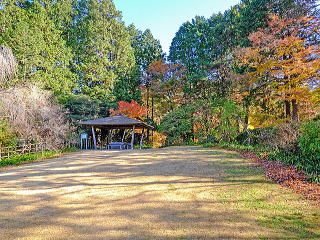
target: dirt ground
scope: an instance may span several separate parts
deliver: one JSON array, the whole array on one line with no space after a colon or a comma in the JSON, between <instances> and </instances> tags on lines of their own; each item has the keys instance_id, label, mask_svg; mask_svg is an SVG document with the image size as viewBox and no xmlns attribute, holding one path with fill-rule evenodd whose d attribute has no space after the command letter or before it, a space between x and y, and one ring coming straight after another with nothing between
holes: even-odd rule
<instances>
[{"instance_id":1,"label":"dirt ground","mask_svg":"<svg viewBox=\"0 0 320 240\"><path fill-rule=\"evenodd\" d=\"M8 240L13 239L87 239L91 240L98 239L237 239L320 239L320 209L296 194L264 178L260 170L253 167L249 160L241 158L238 154L224 150L216 150L197 147L171 147L173 148L126 151L85 151L71 154L58 158L29 164L0 171L0 239Z\"/></svg>"}]
</instances>

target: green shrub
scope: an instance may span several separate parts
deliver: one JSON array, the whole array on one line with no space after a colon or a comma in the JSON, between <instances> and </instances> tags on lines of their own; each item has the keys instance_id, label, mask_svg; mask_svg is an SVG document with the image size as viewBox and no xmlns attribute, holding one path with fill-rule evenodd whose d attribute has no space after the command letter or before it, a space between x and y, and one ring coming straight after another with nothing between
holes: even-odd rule
<instances>
[{"instance_id":1,"label":"green shrub","mask_svg":"<svg viewBox=\"0 0 320 240\"><path fill-rule=\"evenodd\" d=\"M251 130L247 130L241 133L236 139L238 143L245 145L251 145L266 144L266 141L269 141L269 139L273 139L274 137L275 128L269 127L267 128L259 128Z\"/></svg>"},{"instance_id":2,"label":"green shrub","mask_svg":"<svg viewBox=\"0 0 320 240\"><path fill-rule=\"evenodd\" d=\"M71 148L67 148L59 151L50 151L48 150L41 153L37 153L27 154L19 156L15 156L7 159L0 160L0 167L10 166L17 165L30 162L41 159L45 159L54 157L58 156L62 153L67 152L71 152L76 151L79 149L72 147Z\"/></svg>"},{"instance_id":3,"label":"green shrub","mask_svg":"<svg viewBox=\"0 0 320 240\"><path fill-rule=\"evenodd\" d=\"M217 141L222 142L234 142L239 134L240 130L240 125L241 119L245 116L242 108L234 102L229 100L221 99L214 99L211 104L212 104L212 113L218 121L218 126L213 127L210 135L214 136Z\"/></svg>"},{"instance_id":4,"label":"green shrub","mask_svg":"<svg viewBox=\"0 0 320 240\"><path fill-rule=\"evenodd\" d=\"M8 121L2 120L0 120L0 146L15 146L16 144L16 140L15 136L11 131L7 122Z\"/></svg>"},{"instance_id":5,"label":"green shrub","mask_svg":"<svg viewBox=\"0 0 320 240\"><path fill-rule=\"evenodd\" d=\"M300 129L301 134L298 141L298 145L300 149L303 156L308 157L308 159L315 161L319 163L320 163L320 120L316 121L311 121L306 123L301 126L301 131Z\"/></svg>"},{"instance_id":6,"label":"green shrub","mask_svg":"<svg viewBox=\"0 0 320 240\"><path fill-rule=\"evenodd\" d=\"M275 151L271 153L270 153L268 157L269 157L269 160L275 161L279 161L288 165L295 166L299 169L303 169L304 167L301 161L300 162L301 157L300 155L292 152L286 151Z\"/></svg>"},{"instance_id":7,"label":"green shrub","mask_svg":"<svg viewBox=\"0 0 320 240\"><path fill-rule=\"evenodd\" d=\"M159 126L159 131L166 134L168 136L167 140L167 144L169 145L174 144L179 144L192 141L193 135L193 126L194 120L193 116L194 108L188 105L184 105L177 109L176 109L165 116L162 120Z\"/></svg>"},{"instance_id":8,"label":"green shrub","mask_svg":"<svg viewBox=\"0 0 320 240\"><path fill-rule=\"evenodd\" d=\"M214 137L216 136L208 136L207 138L200 142L200 144L207 144L214 143L218 143L218 140Z\"/></svg>"},{"instance_id":9,"label":"green shrub","mask_svg":"<svg viewBox=\"0 0 320 240\"><path fill-rule=\"evenodd\" d=\"M301 160L303 165L306 172L311 174L315 177L320 178L320 120L316 120L318 121L310 121L306 123L301 126L300 134L301 134L298 141L298 145L301 153Z\"/></svg>"},{"instance_id":10,"label":"green shrub","mask_svg":"<svg viewBox=\"0 0 320 240\"><path fill-rule=\"evenodd\" d=\"M291 140L287 140L281 145L288 146L284 148L278 147L278 150L269 155L269 160L277 160L286 163L286 164L296 166L299 170L303 170L310 178L312 180L320 184L320 121L318 120L316 121L311 121L304 123L300 126L299 132L294 135Z\"/></svg>"},{"instance_id":11,"label":"green shrub","mask_svg":"<svg viewBox=\"0 0 320 240\"><path fill-rule=\"evenodd\" d=\"M38 153L28 154L20 156L16 156L6 159L1 160L0 163L0 167L8 166L13 165L19 165L23 163L30 162L34 161L38 159L51 157L57 155L58 153L59 152L46 151L42 153Z\"/></svg>"}]
</instances>

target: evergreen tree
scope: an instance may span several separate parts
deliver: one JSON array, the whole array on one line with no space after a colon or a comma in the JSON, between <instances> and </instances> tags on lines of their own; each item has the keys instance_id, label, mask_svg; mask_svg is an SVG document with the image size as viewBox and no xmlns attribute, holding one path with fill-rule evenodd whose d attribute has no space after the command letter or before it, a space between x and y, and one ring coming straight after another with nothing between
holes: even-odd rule
<instances>
[{"instance_id":1,"label":"evergreen tree","mask_svg":"<svg viewBox=\"0 0 320 240\"><path fill-rule=\"evenodd\" d=\"M271 9L272 13L273 13L285 18L293 18L291 19L297 18L302 16L313 15L318 15L320 10L316 7L320 5L318 0L271 0L273 1L263 0L268 2L268 7Z\"/></svg>"},{"instance_id":2,"label":"evergreen tree","mask_svg":"<svg viewBox=\"0 0 320 240\"><path fill-rule=\"evenodd\" d=\"M117 102L121 101L130 102L133 100L138 101L136 102L141 102L141 92L139 86L140 88L141 82L141 72L137 65L136 65L132 71L120 77L115 83L113 94L115 97Z\"/></svg>"},{"instance_id":3,"label":"evergreen tree","mask_svg":"<svg viewBox=\"0 0 320 240\"><path fill-rule=\"evenodd\" d=\"M248 36L259 29L267 26L269 13L278 13L283 16L287 15L298 16L309 15L316 12L315 7L315 0L287 0L283 1L275 0L243 0L223 13L216 14L208 19L197 16L191 22L187 22L182 25L176 34L170 47L170 53L169 57L170 61L181 64L187 69L186 93L190 94L198 97L203 88L208 89L214 85L212 79L222 79L223 77L216 68L223 65L230 60L233 50L238 46L250 46L250 42ZM319 39L314 33L312 41ZM209 97L205 93L203 97ZM217 92L217 88L212 90Z\"/></svg>"},{"instance_id":4,"label":"evergreen tree","mask_svg":"<svg viewBox=\"0 0 320 240\"><path fill-rule=\"evenodd\" d=\"M102 98L111 97L112 90L116 81L132 71L135 63L134 53L131 46L129 34L121 19L121 13L117 11L112 0L83 0L78 3L77 10L78 11L75 17L75 29L73 43L76 55L75 59L76 71L80 77L79 90L83 93L93 97Z\"/></svg>"},{"instance_id":5,"label":"evergreen tree","mask_svg":"<svg viewBox=\"0 0 320 240\"><path fill-rule=\"evenodd\" d=\"M136 29L134 25L132 23L128 28L131 38L132 46L134 50L136 60L136 64L139 66L140 70L144 71L149 67L150 63L151 63L164 57L164 55L161 44L160 44L159 40L155 39L150 30L148 29L143 32L143 31Z\"/></svg>"},{"instance_id":6,"label":"evergreen tree","mask_svg":"<svg viewBox=\"0 0 320 240\"><path fill-rule=\"evenodd\" d=\"M67 47L62 35L61 30L57 29L53 20L51 19L46 6L38 1L28 1L22 2L8 1L0 11L6 18L1 20L0 24L2 27L2 34L0 37L0 44L8 46L12 49L19 64L19 69L16 82L38 82L43 88L52 90L57 93L69 93L74 87L75 81L75 77L71 72L69 68L70 62L72 58L72 51Z\"/></svg>"},{"instance_id":7,"label":"evergreen tree","mask_svg":"<svg viewBox=\"0 0 320 240\"><path fill-rule=\"evenodd\" d=\"M236 31L237 37L234 45L247 46L251 45L249 39L248 41L248 36L259 29L267 26L269 12L270 12L268 4L271 1L261 0L242 0L238 20L236 24Z\"/></svg>"},{"instance_id":8,"label":"evergreen tree","mask_svg":"<svg viewBox=\"0 0 320 240\"><path fill-rule=\"evenodd\" d=\"M182 25L173 40L171 45L169 58L172 62L180 64L187 70L186 75L188 76L184 78L185 84L185 93L192 98L207 97L207 90L212 86L212 82L208 77L210 74L210 66L221 50L218 46L219 39L214 36L215 31L210 26L210 22L203 17L196 17L195 19Z\"/></svg>"},{"instance_id":9,"label":"evergreen tree","mask_svg":"<svg viewBox=\"0 0 320 240\"><path fill-rule=\"evenodd\" d=\"M182 25L173 40L170 49L170 53L169 58L171 61L179 63L185 66L191 74L196 74L203 75L207 64L212 61L212 50L213 45L211 41L209 25L207 19L198 16L190 22L187 22Z\"/></svg>"},{"instance_id":10,"label":"evergreen tree","mask_svg":"<svg viewBox=\"0 0 320 240\"><path fill-rule=\"evenodd\" d=\"M124 76L118 81L116 83L114 93L118 101L124 101L129 102L132 100L141 101L141 93L139 87L142 82L141 78L150 64L151 63L164 57L163 51L160 42L154 38L150 30L148 29L144 31L138 30L132 23L128 28L128 32L130 33L131 41L131 45L134 51L135 59L136 61L134 69L129 73Z\"/></svg>"}]
</instances>

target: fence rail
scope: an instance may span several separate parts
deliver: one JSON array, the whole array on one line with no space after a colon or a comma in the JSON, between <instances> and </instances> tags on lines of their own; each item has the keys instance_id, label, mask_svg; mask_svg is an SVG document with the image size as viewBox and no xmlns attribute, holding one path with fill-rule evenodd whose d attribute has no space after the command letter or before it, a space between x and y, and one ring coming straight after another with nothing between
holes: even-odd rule
<instances>
[{"instance_id":1,"label":"fence rail","mask_svg":"<svg viewBox=\"0 0 320 240\"><path fill-rule=\"evenodd\" d=\"M42 142L41 143L27 144L25 144L13 147L6 147L0 148L0 161L4 159L7 159L16 156L20 156L25 154L38 153L43 152L46 148L46 144Z\"/></svg>"}]
</instances>

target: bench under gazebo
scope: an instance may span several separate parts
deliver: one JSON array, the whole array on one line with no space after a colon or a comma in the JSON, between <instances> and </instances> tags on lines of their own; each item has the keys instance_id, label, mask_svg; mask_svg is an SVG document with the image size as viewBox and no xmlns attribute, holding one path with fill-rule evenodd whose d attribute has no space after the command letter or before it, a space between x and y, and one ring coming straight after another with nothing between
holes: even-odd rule
<instances>
[{"instance_id":1,"label":"bench under gazebo","mask_svg":"<svg viewBox=\"0 0 320 240\"><path fill-rule=\"evenodd\" d=\"M97 149L97 144L96 129L102 129L110 131L114 129L127 130L127 129L132 130L131 137L131 142L129 143L124 142L124 133L121 141L117 142L111 142L106 144L106 148L109 149L119 148L120 149L133 149L135 134L135 130L140 129L142 130L140 141L140 148L142 148L143 137L145 130L151 130L153 127L144 122L126 117L121 115L116 115L118 116L114 116L103 118L85 121L80 122L79 124L85 127L90 127L92 132L93 141L93 145L94 149Z\"/></svg>"}]
</instances>

